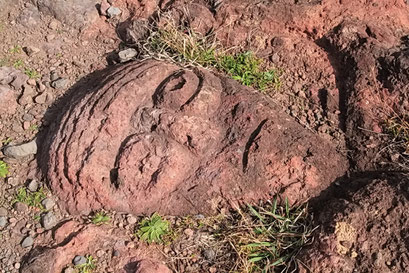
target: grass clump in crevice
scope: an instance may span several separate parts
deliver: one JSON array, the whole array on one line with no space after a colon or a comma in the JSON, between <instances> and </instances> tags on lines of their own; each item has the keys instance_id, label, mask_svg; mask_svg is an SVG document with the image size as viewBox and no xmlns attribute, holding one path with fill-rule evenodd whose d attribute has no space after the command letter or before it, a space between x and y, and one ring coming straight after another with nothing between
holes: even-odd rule
<instances>
[{"instance_id":1,"label":"grass clump in crevice","mask_svg":"<svg viewBox=\"0 0 409 273\"><path fill-rule=\"evenodd\" d=\"M225 55L220 58L219 65L220 68L234 79L238 81L242 84L248 86L252 86L257 89L264 91L272 87L278 89L281 84L277 70L273 69L266 70L262 68L263 60L257 57L251 52L246 52L233 55Z\"/></svg>"},{"instance_id":2,"label":"grass clump in crevice","mask_svg":"<svg viewBox=\"0 0 409 273\"><path fill-rule=\"evenodd\" d=\"M304 246L312 242L312 234L315 229L312 224L312 217L308 213L307 206L290 206L286 199L283 205L279 205L276 198L275 202L271 202L258 206L250 206L236 211L235 217L228 221L222 232L219 232L219 239L227 241L237 256L236 262L231 270L234 272L263 272L267 273L271 272L294 272L298 267L297 255Z\"/></svg>"},{"instance_id":3,"label":"grass clump in crevice","mask_svg":"<svg viewBox=\"0 0 409 273\"><path fill-rule=\"evenodd\" d=\"M103 211L101 211L94 214L91 219L91 222L96 225L100 225L108 223L111 219L109 215L105 212Z\"/></svg>"},{"instance_id":4,"label":"grass clump in crevice","mask_svg":"<svg viewBox=\"0 0 409 273\"><path fill-rule=\"evenodd\" d=\"M163 236L167 235L170 231L170 224L167 220L162 218L158 213L154 213L151 217L145 217L140 223L137 231L135 235L140 239L149 243L163 243Z\"/></svg>"},{"instance_id":5,"label":"grass clump in crevice","mask_svg":"<svg viewBox=\"0 0 409 273\"><path fill-rule=\"evenodd\" d=\"M0 178L6 178L9 173L9 167L7 163L1 160L0 161Z\"/></svg>"},{"instance_id":6,"label":"grass clump in crevice","mask_svg":"<svg viewBox=\"0 0 409 273\"><path fill-rule=\"evenodd\" d=\"M191 28L178 26L173 20L164 16L161 20L165 22L161 26L150 29L150 34L145 43L141 46L143 59L151 57L158 59L170 61L186 67L193 66L198 66L210 69L215 69L227 74L244 85L251 86L264 92L270 91L274 89L279 89L281 85L280 78L280 72L276 69L268 68L263 59L257 57L254 53L249 51L233 54L223 48L216 38L216 34L212 33L205 36L195 32Z\"/></svg>"},{"instance_id":7,"label":"grass clump in crevice","mask_svg":"<svg viewBox=\"0 0 409 273\"><path fill-rule=\"evenodd\" d=\"M32 207L35 207L40 209L44 209L43 204L42 206L41 202L46 196L45 191L42 187L35 192L30 192L27 188L23 187L22 187L17 190L17 191L13 204L17 202L20 202Z\"/></svg>"}]
</instances>

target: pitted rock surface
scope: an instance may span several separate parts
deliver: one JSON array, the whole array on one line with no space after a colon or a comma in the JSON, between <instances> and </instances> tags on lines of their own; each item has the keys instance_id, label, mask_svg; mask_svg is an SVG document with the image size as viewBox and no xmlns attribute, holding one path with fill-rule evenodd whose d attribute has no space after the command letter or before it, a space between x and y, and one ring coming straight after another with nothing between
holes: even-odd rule
<instances>
[{"instance_id":1,"label":"pitted rock surface","mask_svg":"<svg viewBox=\"0 0 409 273\"><path fill-rule=\"evenodd\" d=\"M203 69L184 69L172 64L150 60L139 63L131 63L119 66L92 88L83 87L75 90L75 98L69 102L59 118L50 126L46 139L42 140L40 163L42 163L51 188L61 201L61 205L71 213L79 214L102 208L139 214L156 212L179 215L193 213L212 213L221 205L230 205L268 198L277 193L287 196L292 200L305 200L317 194L347 170L347 161L331 144L304 128L283 112L264 95L250 88L242 86L236 82Z\"/></svg>"}]
</instances>

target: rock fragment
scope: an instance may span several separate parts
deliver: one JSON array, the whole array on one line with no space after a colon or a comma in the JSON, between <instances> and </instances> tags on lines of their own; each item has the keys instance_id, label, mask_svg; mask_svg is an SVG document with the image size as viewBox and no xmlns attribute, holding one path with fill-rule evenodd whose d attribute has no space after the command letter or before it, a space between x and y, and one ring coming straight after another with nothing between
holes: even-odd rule
<instances>
[{"instance_id":1,"label":"rock fragment","mask_svg":"<svg viewBox=\"0 0 409 273\"><path fill-rule=\"evenodd\" d=\"M54 199L53 201L51 198L45 198L41 203L46 210L51 210L55 205Z\"/></svg>"},{"instance_id":2,"label":"rock fragment","mask_svg":"<svg viewBox=\"0 0 409 273\"><path fill-rule=\"evenodd\" d=\"M27 187L30 190L28 191L35 192L38 190L39 186L39 184L36 179L34 179L30 181Z\"/></svg>"},{"instance_id":3,"label":"rock fragment","mask_svg":"<svg viewBox=\"0 0 409 273\"><path fill-rule=\"evenodd\" d=\"M0 111L0 116L11 115L15 114L17 107L16 95L15 94L13 90L4 85L0 85L0 106L1 104Z\"/></svg>"},{"instance_id":4,"label":"rock fragment","mask_svg":"<svg viewBox=\"0 0 409 273\"><path fill-rule=\"evenodd\" d=\"M69 83L69 80L64 78L59 78L56 80L54 80L51 84L52 87L56 89L63 89L67 87Z\"/></svg>"},{"instance_id":5,"label":"rock fragment","mask_svg":"<svg viewBox=\"0 0 409 273\"><path fill-rule=\"evenodd\" d=\"M118 56L121 63L123 63L131 60L135 57L136 57L138 53L135 49L131 48L127 48L129 49L121 50L118 54Z\"/></svg>"},{"instance_id":6,"label":"rock fragment","mask_svg":"<svg viewBox=\"0 0 409 273\"><path fill-rule=\"evenodd\" d=\"M4 228L7 224L8 223L7 219L8 218L4 216L0 216L0 228Z\"/></svg>"},{"instance_id":7,"label":"rock fragment","mask_svg":"<svg viewBox=\"0 0 409 273\"><path fill-rule=\"evenodd\" d=\"M116 7L112 6L110 7L106 10L106 12L108 17L111 18L118 16L122 13L120 9Z\"/></svg>"},{"instance_id":8,"label":"rock fragment","mask_svg":"<svg viewBox=\"0 0 409 273\"><path fill-rule=\"evenodd\" d=\"M25 238L24 239L21 244L22 247L25 248L31 247L34 243L34 239L30 236L28 236Z\"/></svg>"},{"instance_id":9,"label":"rock fragment","mask_svg":"<svg viewBox=\"0 0 409 273\"><path fill-rule=\"evenodd\" d=\"M8 157L18 159L23 158L27 156L36 154L37 152L37 146L36 139L35 139L31 141L23 144L17 145L6 146L3 151L4 155Z\"/></svg>"},{"instance_id":10,"label":"rock fragment","mask_svg":"<svg viewBox=\"0 0 409 273\"><path fill-rule=\"evenodd\" d=\"M78 256L75 256L73 260L73 264L77 266L78 265L82 265L86 263L87 261L87 260L84 256L80 255L76 255Z\"/></svg>"},{"instance_id":11,"label":"rock fragment","mask_svg":"<svg viewBox=\"0 0 409 273\"><path fill-rule=\"evenodd\" d=\"M57 223L57 219L55 215L51 212L48 212L43 215L42 215L41 219L41 223L45 230L48 230L53 228Z\"/></svg>"}]
</instances>

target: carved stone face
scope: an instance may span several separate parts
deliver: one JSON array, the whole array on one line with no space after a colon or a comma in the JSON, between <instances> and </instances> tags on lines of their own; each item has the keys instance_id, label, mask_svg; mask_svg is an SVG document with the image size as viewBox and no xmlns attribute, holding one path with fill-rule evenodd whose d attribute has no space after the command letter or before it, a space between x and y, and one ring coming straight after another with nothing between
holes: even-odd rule
<instances>
[{"instance_id":1,"label":"carved stone face","mask_svg":"<svg viewBox=\"0 0 409 273\"><path fill-rule=\"evenodd\" d=\"M71 213L83 213L102 208L135 213L150 213L156 211L173 214L200 213L211 213L221 204L253 201L266 198L280 191L294 199L305 198L317 193L346 170L346 161L327 143L303 128L288 116L282 113L260 93L203 69L188 70L169 64L150 60L140 63L132 63L119 67L92 90L82 88L74 89L76 97L50 128L42 148L43 160L47 162L46 173L51 187Z\"/></svg>"}]
</instances>

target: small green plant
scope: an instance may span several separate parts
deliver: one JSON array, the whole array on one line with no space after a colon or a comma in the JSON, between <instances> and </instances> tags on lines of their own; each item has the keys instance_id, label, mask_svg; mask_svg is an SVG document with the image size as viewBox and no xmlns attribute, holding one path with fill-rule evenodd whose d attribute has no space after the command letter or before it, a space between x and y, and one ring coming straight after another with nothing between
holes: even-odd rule
<instances>
[{"instance_id":1,"label":"small green plant","mask_svg":"<svg viewBox=\"0 0 409 273\"><path fill-rule=\"evenodd\" d=\"M7 138L2 141L3 146L4 145L7 145L12 142L13 139L10 137Z\"/></svg>"},{"instance_id":2,"label":"small green plant","mask_svg":"<svg viewBox=\"0 0 409 273\"><path fill-rule=\"evenodd\" d=\"M168 221L163 219L162 218L159 214L155 213L150 217L148 217L142 220L139 226L139 228L137 232L137 235L140 239L149 243L155 242L156 243L162 243L162 236L167 235L170 230L170 225Z\"/></svg>"},{"instance_id":3,"label":"small green plant","mask_svg":"<svg viewBox=\"0 0 409 273\"><path fill-rule=\"evenodd\" d=\"M280 81L279 76L277 71L272 69L268 70L263 70L262 67L263 62L262 59L258 58L251 52L246 52L233 55L226 55L222 57L219 63L221 70L232 76L232 78L247 86L252 86L257 89L264 91L268 88L274 87L275 88L280 88Z\"/></svg>"},{"instance_id":4,"label":"small green plant","mask_svg":"<svg viewBox=\"0 0 409 273\"><path fill-rule=\"evenodd\" d=\"M7 163L1 160L0 161L0 177L3 178L7 177L7 176L9 173L9 167Z\"/></svg>"},{"instance_id":5,"label":"small green plant","mask_svg":"<svg viewBox=\"0 0 409 273\"><path fill-rule=\"evenodd\" d=\"M17 69L21 68L25 65L24 64L23 60L19 59L18 59L13 63L13 67Z\"/></svg>"},{"instance_id":6,"label":"small green plant","mask_svg":"<svg viewBox=\"0 0 409 273\"><path fill-rule=\"evenodd\" d=\"M24 72L27 76L29 76L30 79L35 79L40 77L40 75L36 70L32 69L25 69Z\"/></svg>"},{"instance_id":7,"label":"small green plant","mask_svg":"<svg viewBox=\"0 0 409 273\"><path fill-rule=\"evenodd\" d=\"M16 45L10 49L9 52L13 54L18 54L22 52L22 50L21 46L17 45Z\"/></svg>"},{"instance_id":8,"label":"small green plant","mask_svg":"<svg viewBox=\"0 0 409 273\"><path fill-rule=\"evenodd\" d=\"M29 206L35 207L41 209L43 209L41 202L46 196L46 195L43 188L41 188L35 192L30 192L24 187L22 187L17 190L16 196L13 202L14 203L19 202L24 203Z\"/></svg>"},{"instance_id":9,"label":"small green plant","mask_svg":"<svg viewBox=\"0 0 409 273\"><path fill-rule=\"evenodd\" d=\"M32 124L28 129L28 130L33 131L37 131L38 129L38 125L34 124Z\"/></svg>"},{"instance_id":10,"label":"small green plant","mask_svg":"<svg viewBox=\"0 0 409 273\"><path fill-rule=\"evenodd\" d=\"M37 214L33 216L33 220L37 222L39 222L41 218L42 217L38 214Z\"/></svg>"},{"instance_id":11,"label":"small green plant","mask_svg":"<svg viewBox=\"0 0 409 273\"><path fill-rule=\"evenodd\" d=\"M111 218L105 212L101 211L99 212L98 212L93 216L91 220L93 224L97 225L101 225L109 222Z\"/></svg>"},{"instance_id":12,"label":"small green plant","mask_svg":"<svg viewBox=\"0 0 409 273\"><path fill-rule=\"evenodd\" d=\"M91 255L87 255L86 258L86 263L78 265L75 266L76 269L78 273L91 273L96 267L95 260Z\"/></svg>"}]
</instances>

